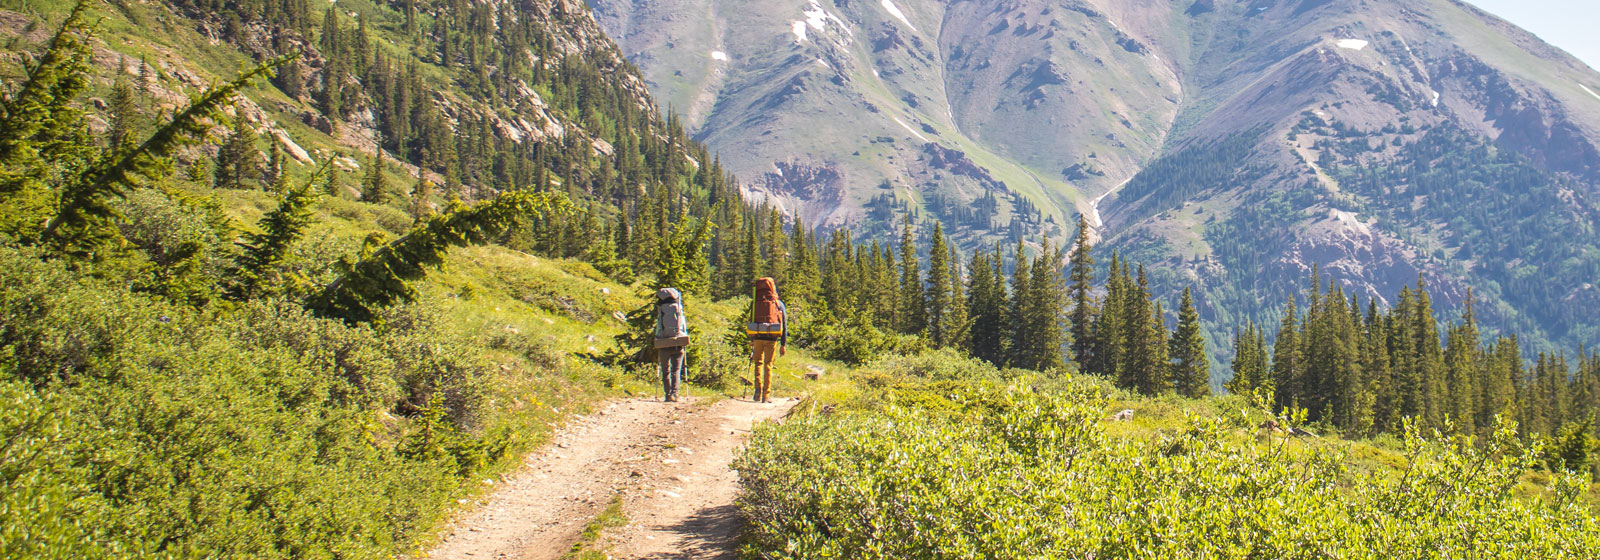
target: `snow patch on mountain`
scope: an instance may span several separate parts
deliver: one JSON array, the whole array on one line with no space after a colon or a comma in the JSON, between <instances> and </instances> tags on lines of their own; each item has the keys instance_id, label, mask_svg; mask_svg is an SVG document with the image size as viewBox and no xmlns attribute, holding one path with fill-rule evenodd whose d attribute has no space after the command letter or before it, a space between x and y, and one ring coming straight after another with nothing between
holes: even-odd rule
<instances>
[{"instance_id":1,"label":"snow patch on mountain","mask_svg":"<svg viewBox=\"0 0 1600 560\"><path fill-rule=\"evenodd\" d=\"M897 117L893 117L894 120L914 136L926 143L931 143L932 141L920 133L910 125Z\"/></svg>"},{"instance_id":2,"label":"snow patch on mountain","mask_svg":"<svg viewBox=\"0 0 1600 560\"><path fill-rule=\"evenodd\" d=\"M1341 48L1360 51L1367 47L1370 43L1369 41L1360 39L1341 39L1336 42L1336 45Z\"/></svg>"},{"instance_id":3,"label":"snow patch on mountain","mask_svg":"<svg viewBox=\"0 0 1600 560\"><path fill-rule=\"evenodd\" d=\"M809 5L801 12L804 19L792 21L792 31L796 38L796 43L804 43L808 38L808 27L818 32L826 31L829 19L837 23L846 37L842 43L849 44L849 38L853 36L853 32L845 21L826 11L822 6L819 0L810 0Z\"/></svg>"},{"instance_id":4,"label":"snow patch on mountain","mask_svg":"<svg viewBox=\"0 0 1600 560\"><path fill-rule=\"evenodd\" d=\"M881 4L885 10L898 19L913 31L917 31L915 27L901 10L896 6L892 0L881 0Z\"/></svg>"},{"instance_id":5,"label":"snow patch on mountain","mask_svg":"<svg viewBox=\"0 0 1600 560\"><path fill-rule=\"evenodd\" d=\"M806 19L806 21L814 30L821 31L825 29L828 15L817 0L812 0L808 9L802 12Z\"/></svg>"},{"instance_id":6,"label":"snow patch on mountain","mask_svg":"<svg viewBox=\"0 0 1600 560\"><path fill-rule=\"evenodd\" d=\"M1600 93L1597 93L1586 86L1580 83L1579 87L1591 95L1597 98L1600 98Z\"/></svg>"}]
</instances>

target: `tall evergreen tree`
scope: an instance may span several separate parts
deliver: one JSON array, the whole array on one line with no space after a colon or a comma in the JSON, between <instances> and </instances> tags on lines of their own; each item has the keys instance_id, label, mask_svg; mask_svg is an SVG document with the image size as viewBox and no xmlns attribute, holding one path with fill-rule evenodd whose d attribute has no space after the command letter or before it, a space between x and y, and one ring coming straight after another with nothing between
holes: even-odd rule
<instances>
[{"instance_id":1,"label":"tall evergreen tree","mask_svg":"<svg viewBox=\"0 0 1600 560\"><path fill-rule=\"evenodd\" d=\"M1071 270L1069 278L1072 303L1071 321L1072 345L1072 359L1082 367L1088 367L1091 361L1091 353L1095 344L1093 330L1093 324L1096 311L1091 300L1091 293L1093 289L1093 265L1092 246L1089 240L1090 230L1085 217L1080 214L1078 224L1078 231L1070 262Z\"/></svg>"},{"instance_id":2,"label":"tall evergreen tree","mask_svg":"<svg viewBox=\"0 0 1600 560\"><path fill-rule=\"evenodd\" d=\"M1233 377L1224 387L1232 394L1247 394L1266 387L1269 373L1268 358L1263 333L1254 322L1250 320L1243 331L1236 330L1234 338L1234 356L1231 362Z\"/></svg>"},{"instance_id":3,"label":"tall evergreen tree","mask_svg":"<svg viewBox=\"0 0 1600 560\"><path fill-rule=\"evenodd\" d=\"M220 189L241 189L254 187L254 181L258 179L261 171L260 154L255 145L255 133L240 114L234 121L230 133L219 150L215 159L213 187Z\"/></svg>"},{"instance_id":4,"label":"tall evergreen tree","mask_svg":"<svg viewBox=\"0 0 1600 560\"><path fill-rule=\"evenodd\" d=\"M1444 356L1446 375L1446 412L1455 426L1464 433L1472 434L1476 432L1478 418L1476 401L1480 392L1475 383L1482 377L1477 370L1485 363L1481 353L1482 344L1477 327L1472 293L1469 289L1462 323L1449 329Z\"/></svg>"},{"instance_id":5,"label":"tall evergreen tree","mask_svg":"<svg viewBox=\"0 0 1600 560\"><path fill-rule=\"evenodd\" d=\"M425 177L419 178L412 190L409 207L411 216L416 220L420 220L434 213L434 207L432 201L434 190L434 183ZM585 214L591 218L595 215L591 211Z\"/></svg>"},{"instance_id":6,"label":"tall evergreen tree","mask_svg":"<svg viewBox=\"0 0 1600 560\"><path fill-rule=\"evenodd\" d=\"M948 259L951 290L950 300L950 311L947 316L945 330L949 346L963 349L967 348L971 333L971 317L969 313L968 300L971 294L965 293L963 282L963 276L955 247L949 246L949 255Z\"/></svg>"},{"instance_id":7,"label":"tall evergreen tree","mask_svg":"<svg viewBox=\"0 0 1600 560\"><path fill-rule=\"evenodd\" d=\"M375 204L384 204L389 200L390 190L384 170L385 163L382 150L376 150L370 159L366 174L362 183L361 197L362 201Z\"/></svg>"},{"instance_id":8,"label":"tall evergreen tree","mask_svg":"<svg viewBox=\"0 0 1600 560\"><path fill-rule=\"evenodd\" d=\"M1431 297L1427 292L1425 283L1419 278L1415 311L1412 316L1411 332L1416 353L1414 363L1421 387L1422 405L1421 415L1425 426L1443 427L1443 419L1447 411L1446 396L1446 377L1442 349L1436 320L1431 305Z\"/></svg>"},{"instance_id":9,"label":"tall evergreen tree","mask_svg":"<svg viewBox=\"0 0 1600 560\"><path fill-rule=\"evenodd\" d=\"M1124 317L1129 326L1127 346L1127 386L1146 395L1160 394L1169 388L1166 328L1160 314L1159 304L1152 301L1144 265L1139 265L1137 275L1136 286L1125 302Z\"/></svg>"},{"instance_id":10,"label":"tall evergreen tree","mask_svg":"<svg viewBox=\"0 0 1600 560\"><path fill-rule=\"evenodd\" d=\"M1299 318L1295 299L1291 296L1285 306L1280 327L1274 346L1271 374L1271 387L1274 392L1276 404L1280 407L1298 406L1300 394L1301 360L1301 345L1299 339Z\"/></svg>"},{"instance_id":11,"label":"tall evergreen tree","mask_svg":"<svg viewBox=\"0 0 1600 560\"><path fill-rule=\"evenodd\" d=\"M983 249L974 253L968 272L968 314L971 318L970 353L975 357L996 364L1004 364L1005 352L1007 300L1005 290L1005 279L998 265L999 253L992 255Z\"/></svg>"},{"instance_id":12,"label":"tall evergreen tree","mask_svg":"<svg viewBox=\"0 0 1600 560\"><path fill-rule=\"evenodd\" d=\"M1024 244L1019 239L1014 250L1014 266L1011 284L1011 294L1010 307L1007 314L1007 365L1025 368L1034 363L1034 349L1029 346L1030 313L1029 302L1035 295L1031 285L1033 277L1030 260Z\"/></svg>"},{"instance_id":13,"label":"tall evergreen tree","mask_svg":"<svg viewBox=\"0 0 1600 560\"><path fill-rule=\"evenodd\" d=\"M904 220L900 246L901 271L900 282L900 303L897 315L897 328L901 333L914 334L923 332L927 327L926 302L919 263L916 239L911 217L907 215Z\"/></svg>"},{"instance_id":14,"label":"tall evergreen tree","mask_svg":"<svg viewBox=\"0 0 1600 560\"><path fill-rule=\"evenodd\" d=\"M935 221L928 269L926 273L926 305L928 320L928 331L931 343L938 348L952 345L953 334L950 321L952 299L951 294L952 280L950 276L950 264L948 260L948 251L941 222Z\"/></svg>"},{"instance_id":15,"label":"tall evergreen tree","mask_svg":"<svg viewBox=\"0 0 1600 560\"><path fill-rule=\"evenodd\" d=\"M1025 300L1026 323L1025 328L1026 352L1021 354L1027 358L1026 367L1043 371L1065 366L1064 352L1066 330L1062 323L1064 306L1067 300L1066 289L1061 273L1063 265L1063 253L1052 248L1047 239L1040 254L1031 267L1032 277L1028 284L1028 296Z\"/></svg>"},{"instance_id":16,"label":"tall evergreen tree","mask_svg":"<svg viewBox=\"0 0 1600 560\"><path fill-rule=\"evenodd\" d=\"M134 88L128 81L125 62L119 61L110 96L108 101L110 117L108 136L108 144L113 147L121 147L131 142L133 135L143 128L142 111L139 105L138 96Z\"/></svg>"},{"instance_id":17,"label":"tall evergreen tree","mask_svg":"<svg viewBox=\"0 0 1600 560\"><path fill-rule=\"evenodd\" d=\"M1177 328L1171 342L1170 356L1173 360L1173 379L1174 385L1180 395L1192 398L1202 397L1210 394L1210 382L1209 365L1205 344L1202 337L1198 314L1193 302L1190 288L1185 288L1181 301Z\"/></svg>"},{"instance_id":18,"label":"tall evergreen tree","mask_svg":"<svg viewBox=\"0 0 1600 560\"><path fill-rule=\"evenodd\" d=\"M1113 252L1109 268L1106 293L1094 322L1093 337L1094 343L1090 358L1089 372L1103 376L1124 387L1131 386L1131 380L1126 377L1125 363L1127 335L1125 317L1126 299L1130 280L1118 254Z\"/></svg>"}]
</instances>

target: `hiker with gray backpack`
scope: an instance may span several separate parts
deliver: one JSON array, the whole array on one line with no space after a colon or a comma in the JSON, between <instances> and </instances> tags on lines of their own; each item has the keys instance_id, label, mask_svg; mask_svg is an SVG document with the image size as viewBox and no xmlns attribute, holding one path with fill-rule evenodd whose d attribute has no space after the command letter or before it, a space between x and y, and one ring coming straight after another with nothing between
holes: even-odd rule
<instances>
[{"instance_id":1,"label":"hiker with gray backpack","mask_svg":"<svg viewBox=\"0 0 1600 560\"><path fill-rule=\"evenodd\" d=\"M687 322L683 307L681 292L673 288L663 288L657 292L657 318L654 335L664 393L664 402L676 402L685 367L685 350L689 342Z\"/></svg>"}]
</instances>

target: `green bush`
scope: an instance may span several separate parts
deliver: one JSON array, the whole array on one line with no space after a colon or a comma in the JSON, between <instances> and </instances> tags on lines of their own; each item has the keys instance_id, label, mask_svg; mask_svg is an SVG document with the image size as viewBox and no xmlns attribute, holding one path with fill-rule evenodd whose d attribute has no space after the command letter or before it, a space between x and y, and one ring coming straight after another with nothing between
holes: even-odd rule
<instances>
[{"instance_id":1,"label":"green bush","mask_svg":"<svg viewBox=\"0 0 1600 560\"><path fill-rule=\"evenodd\" d=\"M1559 478L1548 499L1527 501L1512 497L1512 487L1537 456L1516 446L1514 431L1505 428L1489 441L1406 439L1410 468L1400 477L1350 473L1337 447L1286 443L1259 444L1243 433L1244 419L1192 418L1183 432L1142 438L1108 438L1100 424L1105 400L1083 384L1062 393L1013 382L940 382L942 401L903 401L870 410L819 415L761 427L735 466L746 489L739 504L753 524L746 553L765 558L1581 558L1600 550L1600 522L1576 499L1583 482L1572 476Z\"/></svg>"},{"instance_id":2,"label":"green bush","mask_svg":"<svg viewBox=\"0 0 1600 560\"><path fill-rule=\"evenodd\" d=\"M0 446L0 486L0 558L184 557L291 558L390 558L433 527L461 481L526 445L508 414L491 415L502 386L525 391L533 379L508 380L487 358L489 349L444 328L442 302L428 301L387 310L373 326L352 327L311 316L293 303L255 301L230 310L195 310L77 275L26 250L0 247ZM551 351L523 342L529 360Z\"/></svg>"},{"instance_id":3,"label":"green bush","mask_svg":"<svg viewBox=\"0 0 1600 560\"><path fill-rule=\"evenodd\" d=\"M725 391L736 385L740 374L748 371L751 367L751 361L747 351L724 340L705 337L689 347L686 364L686 382L692 385L719 391Z\"/></svg>"}]
</instances>

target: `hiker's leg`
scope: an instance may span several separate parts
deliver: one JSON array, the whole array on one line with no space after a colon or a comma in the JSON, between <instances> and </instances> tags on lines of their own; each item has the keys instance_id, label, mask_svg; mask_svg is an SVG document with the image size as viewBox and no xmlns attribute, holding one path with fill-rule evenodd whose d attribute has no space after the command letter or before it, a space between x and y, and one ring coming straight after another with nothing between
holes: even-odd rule
<instances>
[{"instance_id":1,"label":"hiker's leg","mask_svg":"<svg viewBox=\"0 0 1600 560\"><path fill-rule=\"evenodd\" d=\"M672 385L670 381L670 359L668 350L662 350L658 352L658 369L662 384L663 390L663 401L670 401L672 397Z\"/></svg>"},{"instance_id":2,"label":"hiker's leg","mask_svg":"<svg viewBox=\"0 0 1600 560\"><path fill-rule=\"evenodd\" d=\"M676 348L672 354L669 361L670 376L670 392L676 400L680 391L685 364L685 349L681 348Z\"/></svg>"},{"instance_id":3,"label":"hiker's leg","mask_svg":"<svg viewBox=\"0 0 1600 560\"><path fill-rule=\"evenodd\" d=\"M761 388L760 371L760 341L752 340L751 345L752 362L754 367L751 378L751 382L753 386L752 400L759 400Z\"/></svg>"},{"instance_id":4,"label":"hiker's leg","mask_svg":"<svg viewBox=\"0 0 1600 560\"><path fill-rule=\"evenodd\" d=\"M758 400L761 402L768 402L770 395L771 387L771 375L776 343L774 342L768 342L762 356L761 367L762 390Z\"/></svg>"},{"instance_id":5,"label":"hiker's leg","mask_svg":"<svg viewBox=\"0 0 1600 560\"><path fill-rule=\"evenodd\" d=\"M754 377L755 390L752 399L758 402L765 400L766 396L770 391L770 367L775 345L775 341L761 340L752 341L753 361L755 366Z\"/></svg>"},{"instance_id":6,"label":"hiker's leg","mask_svg":"<svg viewBox=\"0 0 1600 560\"><path fill-rule=\"evenodd\" d=\"M762 402L768 402L771 388L771 362L765 362L762 367L763 389L759 400Z\"/></svg>"}]
</instances>

